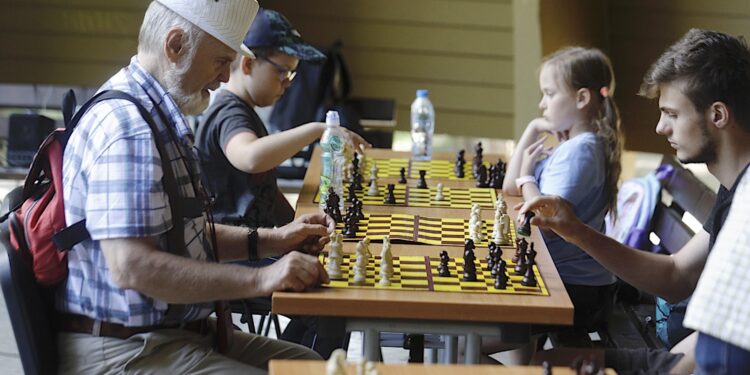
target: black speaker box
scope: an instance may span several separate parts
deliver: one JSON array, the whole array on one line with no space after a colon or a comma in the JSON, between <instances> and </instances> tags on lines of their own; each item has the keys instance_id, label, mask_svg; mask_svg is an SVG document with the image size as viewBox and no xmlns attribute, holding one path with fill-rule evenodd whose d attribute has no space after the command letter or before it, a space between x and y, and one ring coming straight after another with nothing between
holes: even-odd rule
<instances>
[{"instance_id":1,"label":"black speaker box","mask_svg":"<svg viewBox=\"0 0 750 375\"><path fill-rule=\"evenodd\" d=\"M44 116L36 114L11 114L9 118L9 125L7 147L7 162L9 167L29 167L37 150L43 141L55 128L55 124L54 120Z\"/></svg>"}]
</instances>

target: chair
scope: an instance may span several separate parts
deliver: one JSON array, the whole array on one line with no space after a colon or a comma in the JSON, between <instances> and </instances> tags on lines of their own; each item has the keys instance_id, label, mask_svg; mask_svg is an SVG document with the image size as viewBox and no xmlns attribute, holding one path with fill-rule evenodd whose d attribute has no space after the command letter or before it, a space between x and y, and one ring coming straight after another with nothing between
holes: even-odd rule
<instances>
[{"instance_id":1,"label":"chair","mask_svg":"<svg viewBox=\"0 0 750 375\"><path fill-rule=\"evenodd\" d=\"M9 230L6 223L0 224L0 246L2 254L0 258L0 282L19 351L23 368L26 374L53 374L57 372L58 358L56 335L52 322L52 290L42 288L37 284L27 261L16 251L11 247L9 239ZM15 207L21 196L22 188L20 187L10 192L3 201L2 212L7 212L8 207Z\"/></svg>"}]
</instances>

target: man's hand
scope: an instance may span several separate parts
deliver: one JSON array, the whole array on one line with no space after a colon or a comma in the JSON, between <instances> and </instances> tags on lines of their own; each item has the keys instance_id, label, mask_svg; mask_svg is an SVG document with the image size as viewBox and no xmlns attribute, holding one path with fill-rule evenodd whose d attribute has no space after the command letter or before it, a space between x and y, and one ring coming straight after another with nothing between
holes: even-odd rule
<instances>
[{"instance_id":1,"label":"man's hand","mask_svg":"<svg viewBox=\"0 0 750 375\"><path fill-rule=\"evenodd\" d=\"M264 243L263 246L267 245L281 254L294 250L298 250L310 254L318 254L330 240L329 234L335 230L335 223L332 218L324 214L306 214L298 218L292 222L280 228L273 229L269 235L272 243Z\"/></svg>"},{"instance_id":2,"label":"man's hand","mask_svg":"<svg viewBox=\"0 0 750 375\"><path fill-rule=\"evenodd\" d=\"M521 225L526 211L532 211L536 214L531 220L531 224L544 229L552 230L565 240L569 242L575 242L571 239L577 234L582 233L582 227L586 225L578 219L572 205L564 199L558 196L540 196L534 198L529 201L516 205L514 209L520 209L518 216L518 225Z\"/></svg>"},{"instance_id":3,"label":"man's hand","mask_svg":"<svg viewBox=\"0 0 750 375\"><path fill-rule=\"evenodd\" d=\"M309 288L318 286L322 283L328 283L329 279L327 273L318 259L314 256L297 252L291 252L269 266L258 269L261 281L260 286L263 295L270 295L276 291L302 291Z\"/></svg>"}]
</instances>

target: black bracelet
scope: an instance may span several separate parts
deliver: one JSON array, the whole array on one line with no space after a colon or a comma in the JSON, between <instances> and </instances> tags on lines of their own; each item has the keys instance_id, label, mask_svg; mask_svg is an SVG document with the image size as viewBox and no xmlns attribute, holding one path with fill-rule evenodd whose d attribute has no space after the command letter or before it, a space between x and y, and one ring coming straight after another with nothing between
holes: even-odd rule
<instances>
[{"instance_id":1,"label":"black bracelet","mask_svg":"<svg viewBox=\"0 0 750 375\"><path fill-rule=\"evenodd\" d=\"M257 228L248 227L247 237L248 243L247 242L248 260L250 261L254 261L258 260L258 251L257 247L258 241L258 233Z\"/></svg>"}]
</instances>

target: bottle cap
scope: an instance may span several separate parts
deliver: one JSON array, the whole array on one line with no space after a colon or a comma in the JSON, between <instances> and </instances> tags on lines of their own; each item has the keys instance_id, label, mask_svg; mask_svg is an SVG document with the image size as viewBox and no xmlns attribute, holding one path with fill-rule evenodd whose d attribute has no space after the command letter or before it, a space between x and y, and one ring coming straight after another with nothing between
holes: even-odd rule
<instances>
[{"instance_id":1,"label":"bottle cap","mask_svg":"<svg viewBox=\"0 0 750 375\"><path fill-rule=\"evenodd\" d=\"M334 125L336 126L340 125L340 120L339 115L337 111L332 111L332 110L327 112L326 117L326 125L330 126Z\"/></svg>"},{"instance_id":2,"label":"bottle cap","mask_svg":"<svg viewBox=\"0 0 750 375\"><path fill-rule=\"evenodd\" d=\"M418 89L416 92L416 96L419 97L428 97L429 91L426 89Z\"/></svg>"}]
</instances>

